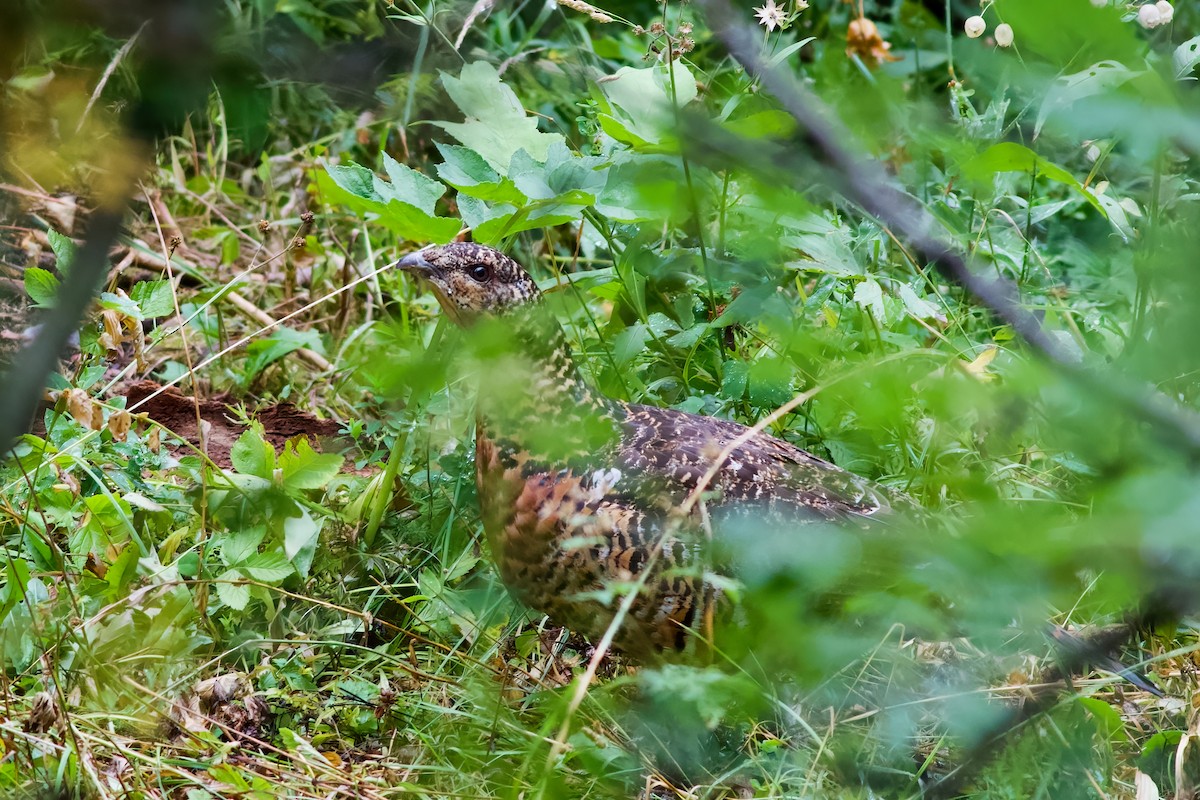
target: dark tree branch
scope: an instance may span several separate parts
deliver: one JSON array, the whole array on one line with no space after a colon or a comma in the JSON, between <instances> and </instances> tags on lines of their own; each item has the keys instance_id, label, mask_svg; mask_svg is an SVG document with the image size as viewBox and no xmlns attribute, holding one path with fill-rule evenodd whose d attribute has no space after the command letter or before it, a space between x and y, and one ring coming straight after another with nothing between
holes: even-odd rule
<instances>
[{"instance_id":1,"label":"dark tree branch","mask_svg":"<svg viewBox=\"0 0 1200 800\"><path fill-rule=\"evenodd\" d=\"M70 269L69 277L61 284L54 309L44 316L44 321L34 339L17 354L9 368L0 375L0 457L7 453L14 439L26 430L37 408L51 371L65 348L70 335L75 331L109 266L108 252L118 235L127 198L122 200L119 209L97 211L90 216L87 236Z\"/></svg>"},{"instance_id":2,"label":"dark tree branch","mask_svg":"<svg viewBox=\"0 0 1200 800\"><path fill-rule=\"evenodd\" d=\"M808 188L797 181L812 165L798 154L812 155L824 168L823 179L841 194L907 240L915 251L950 281L962 287L1027 342L1031 350L1092 393L1105 397L1148 425L1163 442L1195 459L1200 458L1200 416L1176 403L1149 385L1133 385L1116 373L1099 373L1080 363L1043 328L1038 318L1023 306L1013 283L986 278L973 270L955 247L937 235L938 223L918 201L896 186L879 163L851 148L854 139L822 102L786 72L768 64L754 29L743 21L745 11L735 12L726 0L698 0L716 37L725 45L731 56L760 81L800 126L794 147L769 153L760 142L749 143L711 124L682 125L681 136L700 151L723 152L726 167L729 158L766 181L789 183L800 192Z\"/></svg>"},{"instance_id":3,"label":"dark tree branch","mask_svg":"<svg viewBox=\"0 0 1200 800\"><path fill-rule=\"evenodd\" d=\"M87 236L73 263L68 277L60 287L56 304L33 341L16 355L10 367L0 374L0 459L8 456L14 437L26 430L44 390L46 382L71 333L76 330L109 265L108 250L118 235L123 217L141 171L152 163L154 140L160 133L177 129L187 115L204 107L214 74L221 65L212 59L211 42L217 23L217 5L207 0L113 0L95 7L101 22L113 31L127 29L130 34L147 24L150 35L142 38L138 48L138 98L124 117L129 139L113 137L111 146L134 150L127 162L129 172L108 176L122 182L98 200L98 208L89 218ZM32 10L19 3L0 17L17 31L32 29ZM0 59L0 74L12 67Z\"/></svg>"}]
</instances>

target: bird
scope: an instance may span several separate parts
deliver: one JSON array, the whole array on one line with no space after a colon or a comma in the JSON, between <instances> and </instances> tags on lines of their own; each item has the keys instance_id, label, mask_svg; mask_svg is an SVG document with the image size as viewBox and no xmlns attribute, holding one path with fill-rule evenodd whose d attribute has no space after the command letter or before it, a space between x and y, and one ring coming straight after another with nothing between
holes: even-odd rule
<instances>
[{"instance_id":1,"label":"bird","mask_svg":"<svg viewBox=\"0 0 1200 800\"><path fill-rule=\"evenodd\" d=\"M410 252L393 265L429 287L449 320L462 327L493 326L496 334L508 337L519 365L506 364L489 374L517 376L516 388L481 387L477 408L475 463L483 531L503 582L518 600L593 641L603 636L618 616L612 586L638 590L611 642L634 656L682 651L694 634L708 629L722 597L720 582L705 576L704 559L712 521L725 515L758 514L794 523L845 522L868 526L893 516L909 502L905 497L778 438L729 420L607 398L585 381L563 329L546 307L535 281L520 263L495 249L471 242L457 242Z\"/></svg>"}]
</instances>

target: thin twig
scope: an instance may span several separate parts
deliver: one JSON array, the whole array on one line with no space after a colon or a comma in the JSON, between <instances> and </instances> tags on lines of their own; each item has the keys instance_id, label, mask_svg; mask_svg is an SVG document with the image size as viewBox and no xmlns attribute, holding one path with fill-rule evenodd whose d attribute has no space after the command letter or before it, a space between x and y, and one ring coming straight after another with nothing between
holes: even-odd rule
<instances>
[{"instance_id":1,"label":"thin twig","mask_svg":"<svg viewBox=\"0 0 1200 800\"><path fill-rule=\"evenodd\" d=\"M81 131L92 108L99 98L108 81L119 65L125 58L149 23L147 20L138 29L113 56L100 78L79 119L76 129L76 134Z\"/></svg>"}]
</instances>

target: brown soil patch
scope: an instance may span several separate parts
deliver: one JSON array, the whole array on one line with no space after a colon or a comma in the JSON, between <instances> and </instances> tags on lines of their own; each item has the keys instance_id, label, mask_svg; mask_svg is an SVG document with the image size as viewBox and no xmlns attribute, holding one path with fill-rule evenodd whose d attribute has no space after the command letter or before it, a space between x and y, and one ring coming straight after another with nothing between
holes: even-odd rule
<instances>
[{"instance_id":1,"label":"brown soil patch","mask_svg":"<svg viewBox=\"0 0 1200 800\"><path fill-rule=\"evenodd\" d=\"M197 415L205 424L205 447L208 457L221 468L231 468L230 449L246 428L238 423L231 407L221 399L200 400L183 394L172 388L150 397L162 387L153 381L141 381L128 387L125 395L128 407L138 406L133 413L144 413L196 447L202 446L197 432ZM279 404L259 409L253 416L263 425L265 438L279 451L288 439L303 435L314 441L319 449L340 451L337 440L340 424L331 420L322 420L289 404ZM192 451L181 445L172 451L178 456Z\"/></svg>"}]
</instances>

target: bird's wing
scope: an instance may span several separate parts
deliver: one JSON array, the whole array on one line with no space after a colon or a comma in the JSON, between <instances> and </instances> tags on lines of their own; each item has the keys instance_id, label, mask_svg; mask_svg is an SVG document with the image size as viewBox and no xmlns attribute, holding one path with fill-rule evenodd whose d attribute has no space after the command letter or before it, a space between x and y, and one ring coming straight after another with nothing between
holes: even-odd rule
<instances>
[{"instance_id":1,"label":"bird's wing","mask_svg":"<svg viewBox=\"0 0 1200 800\"><path fill-rule=\"evenodd\" d=\"M772 436L760 432L734 447L708 486L719 494L718 504L750 504L826 519L879 516L891 511L897 498L884 488ZM625 468L639 474L671 503L680 504L697 485L723 450L748 432L746 427L733 422L669 409L633 404L624 406L623 429L617 461Z\"/></svg>"}]
</instances>

